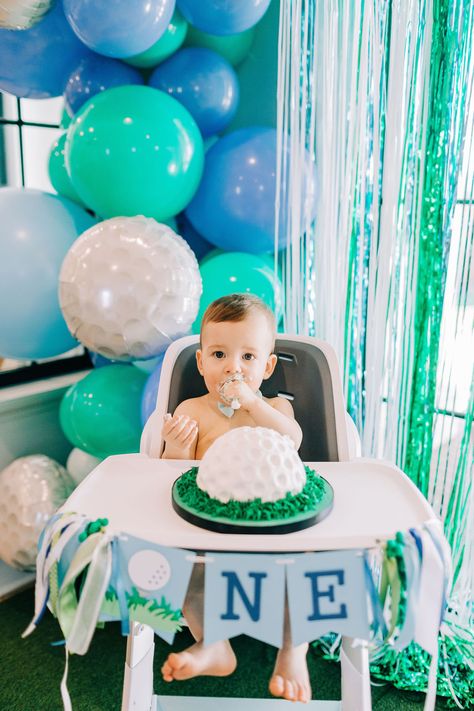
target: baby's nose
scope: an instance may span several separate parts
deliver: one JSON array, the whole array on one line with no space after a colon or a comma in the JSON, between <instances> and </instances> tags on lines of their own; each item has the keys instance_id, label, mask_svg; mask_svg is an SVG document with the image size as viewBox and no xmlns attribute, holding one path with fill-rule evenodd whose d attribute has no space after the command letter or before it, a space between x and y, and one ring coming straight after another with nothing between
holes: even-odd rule
<instances>
[{"instance_id":1,"label":"baby's nose","mask_svg":"<svg viewBox=\"0 0 474 711\"><path fill-rule=\"evenodd\" d=\"M230 357L227 361L226 366L226 372L228 373L232 373L241 372L241 364L240 359L231 359Z\"/></svg>"}]
</instances>

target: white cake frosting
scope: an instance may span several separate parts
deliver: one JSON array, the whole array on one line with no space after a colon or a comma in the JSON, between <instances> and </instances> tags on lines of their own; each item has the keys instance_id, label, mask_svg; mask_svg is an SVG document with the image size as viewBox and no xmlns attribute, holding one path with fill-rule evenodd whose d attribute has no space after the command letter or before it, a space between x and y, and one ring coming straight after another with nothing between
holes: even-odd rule
<instances>
[{"instance_id":1,"label":"white cake frosting","mask_svg":"<svg viewBox=\"0 0 474 711\"><path fill-rule=\"evenodd\" d=\"M202 459L196 481L198 486L212 497L226 504L229 500L248 501L258 498L265 502L272 502L285 497L286 493L297 494L304 488L306 480L306 471L291 438L268 428L245 426L233 429L218 438L208 449Z\"/></svg>"}]
</instances>

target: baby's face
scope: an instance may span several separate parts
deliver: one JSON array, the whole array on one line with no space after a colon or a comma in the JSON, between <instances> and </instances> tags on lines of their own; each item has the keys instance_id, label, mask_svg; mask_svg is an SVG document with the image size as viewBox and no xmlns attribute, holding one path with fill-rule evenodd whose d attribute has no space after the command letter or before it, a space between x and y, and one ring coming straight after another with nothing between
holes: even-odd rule
<instances>
[{"instance_id":1,"label":"baby's face","mask_svg":"<svg viewBox=\"0 0 474 711\"><path fill-rule=\"evenodd\" d=\"M268 378L272 373L276 364L276 356L271 353L273 345L273 335L267 319L264 314L256 311L242 321L234 322L208 322L203 329L201 336L201 343L202 349L197 351L197 363L199 371L204 378L207 389L212 396L218 398L218 387L230 376L238 373L242 375L249 386L254 392L258 390L263 380Z\"/></svg>"}]
</instances>

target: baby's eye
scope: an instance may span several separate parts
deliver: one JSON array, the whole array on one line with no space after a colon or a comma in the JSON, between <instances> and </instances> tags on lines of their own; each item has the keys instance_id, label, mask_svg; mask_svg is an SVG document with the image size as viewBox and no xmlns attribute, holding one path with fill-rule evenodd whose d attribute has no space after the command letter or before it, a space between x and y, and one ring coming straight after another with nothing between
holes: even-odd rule
<instances>
[{"instance_id":1,"label":"baby's eye","mask_svg":"<svg viewBox=\"0 0 474 711\"><path fill-rule=\"evenodd\" d=\"M225 355L223 351L218 350L213 353L213 356L218 359L222 359L224 356Z\"/></svg>"},{"instance_id":2,"label":"baby's eye","mask_svg":"<svg viewBox=\"0 0 474 711\"><path fill-rule=\"evenodd\" d=\"M254 359L256 357L251 353L246 353L243 355L243 359L249 361Z\"/></svg>"}]
</instances>

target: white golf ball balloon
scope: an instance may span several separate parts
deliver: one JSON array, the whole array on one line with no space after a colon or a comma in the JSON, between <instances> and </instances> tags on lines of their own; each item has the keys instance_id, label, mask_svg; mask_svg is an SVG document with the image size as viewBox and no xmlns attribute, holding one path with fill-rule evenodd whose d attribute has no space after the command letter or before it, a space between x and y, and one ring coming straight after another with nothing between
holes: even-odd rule
<instances>
[{"instance_id":1,"label":"white golf ball balloon","mask_svg":"<svg viewBox=\"0 0 474 711\"><path fill-rule=\"evenodd\" d=\"M186 242L169 227L150 218L138 217L118 217L103 221L84 232L74 243L64 259L59 278L59 298L62 312L71 333L88 348L111 359L129 361L152 358L162 352L171 341L188 332L198 313L202 284L198 264L194 254Z\"/></svg>"},{"instance_id":2,"label":"white golf ball balloon","mask_svg":"<svg viewBox=\"0 0 474 711\"><path fill-rule=\"evenodd\" d=\"M39 454L18 458L0 472L0 558L10 565L22 570L33 570L35 566L38 538L47 521L64 502L74 488L74 483L65 468L47 456Z\"/></svg>"}]
</instances>

